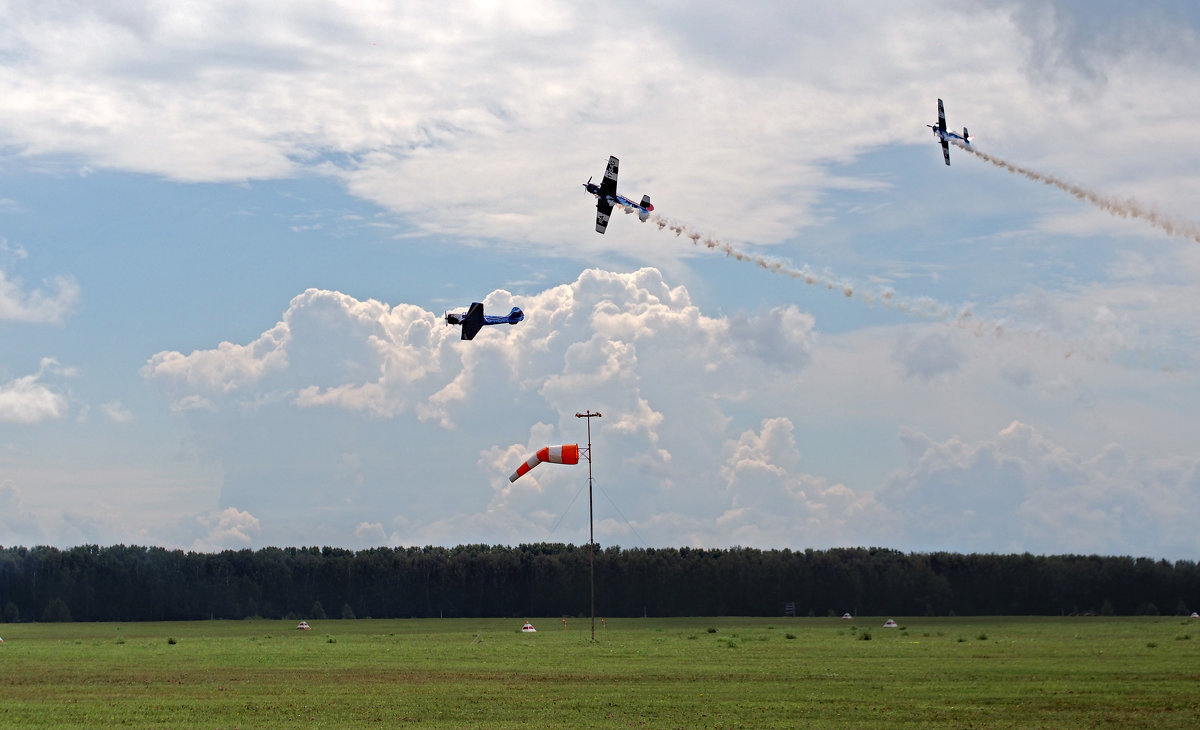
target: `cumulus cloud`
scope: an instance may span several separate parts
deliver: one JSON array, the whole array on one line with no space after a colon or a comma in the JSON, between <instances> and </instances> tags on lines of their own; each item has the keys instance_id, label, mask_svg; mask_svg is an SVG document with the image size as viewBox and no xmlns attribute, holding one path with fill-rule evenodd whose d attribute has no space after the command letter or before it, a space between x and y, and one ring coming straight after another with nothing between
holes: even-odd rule
<instances>
[{"instance_id":1,"label":"cumulus cloud","mask_svg":"<svg viewBox=\"0 0 1200 730\"><path fill-rule=\"evenodd\" d=\"M54 358L43 358L37 373L20 377L0 385L0 420L14 423L33 424L65 417L68 406L68 398L53 387L43 382L44 378L71 374L70 369L62 368Z\"/></svg>"},{"instance_id":2,"label":"cumulus cloud","mask_svg":"<svg viewBox=\"0 0 1200 730\"><path fill-rule=\"evenodd\" d=\"M0 236L0 257L18 260L27 259L28 253L22 246L10 244L7 238ZM15 203L9 199L0 198L0 211L15 208Z\"/></svg>"},{"instance_id":3,"label":"cumulus cloud","mask_svg":"<svg viewBox=\"0 0 1200 730\"><path fill-rule=\"evenodd\" d=\"M191 387L220 392L231 391L243 385L256 382L268 372L286 366L285 342L287 327L282 322L248 345L237 345L227 342L220 343L216 350L195 351L186 356L178 352L166 351L156 354L141 370L143 377L169 377Z\"/></svg>"},{"instance_id":4,"label":"cumulus cloud","mask_svg":"<svg viewBox=\"0 0 1200 730\"><path fill-rule=\"evenodd\" d=\"M1189 550L1193 542L1165 504L1187 505L1196 463L1165 458L1149 463L1116 446L1083 456L1021 421L990 438L930 437L919 423L976 424L1014 412L1014 404L1030 398L1077 407L1089 389L1118 378L1111 368L1088 360L1064 374L1061 353L1040 353L925 324L888 339L861 332L817 337L810 315L788 306L711 317L694 304L685 287L669 285L656 268L627 273L587 269L573 282L520 296L498 289L484 298L489 312L522 306L525 322L488 328L468 343L433 313L412 305L362 301L338 292L310 290L292 300L279 321L250 344L152 356L142 374L172 392L172 409L225 476L219 507L265 517L260 536L272 543L307 542L412 544L586 539L586 512L579 511L587 466L536 469L513 484L506 477L540 446L585 441L585 425L573 415L587 408L605 415L593 422L597 518L605 541L627 544L806 546L885 544L904 549L1062 550L1072 545L1145 552ZM1135 444L1126 410L1096 409L1089 437ZM1137 519L1161 512L1170 527L1159 533L1138 528ZM1159 501L1135 499L1150 472ZM1148 405L1141 419L1165 417ZM854 479L829 478L840 470Z\"/></svg>"},{"instance_id":5,"label":"cumulus cloud","mask_svg":"<svg viewBox=\"0 0 1200 730\"><path fill-rule=\"evenodd\" d=\"M258 518L246 511L239 510L233 507L196 517L196 521L204 534L193 543L191 549L198 551L213 551L252 547L255 537L260 533L260 523Z\"/></svg>"},{"instance_id":6,"label":"cumulus cloud","mask_svg":"<svg viewBox=\"0 0 1200 730\"><path fill-rule=\"evenodd\" d=\"M312 289L293 299L280 322L246 346L223 341L214 349L191 352L164 351L153 355L142 369L142 377L191 393L177 400L176 410L205 407L240 390L256 389L259 397L270 390L300 407L334 407L388 418L415 407L421 418L449 425L451 412L462 407L465 399L499 380L518 390L533 389L551 401L569 394L616 384L635 385L640 368L667 369L673 364L660 353L683 350L706 370L722 366L742 350L761 355L762 362L795 370L803 367L813 320L790 307L724 320L702 316L682 287L668 288L657 269L645 268L627 275L589 269L574 282L519 299L527 319L519 325L491 327L471 342L459 341L457 329L445 326L438 315L409 304L391 306L375 301L362 302L342 293ZM504 311L518 300L507 292L497 290L484 299L486 311Z\"/></svg>"},{"instance_id":7,"label":"cumulus cloud","mask_svg":"<svg viewBox=\"0 0 1200 730\"><path fill-rule=\"evenodd\" d=\"M1091 455L1075 453L1026 423L1014 422L993 437L973 442L954 437L939 442L911 429L900 434L907 453L906 464L887 478L875 497L903 516L915 548L1009 552L1014 551L1177 555L1193 553L1200 545L1188 517L1200 504L1195 482L1199 461L1194 456L1157 459L1130 458L1120 446L1110 445Z\"/></svg>"},{"instance_id":8,"label":"cumulus cloud","mask_svg":"<svg viewBox=\"0 0 1200 730\"><path fill-rule=\"evenodd\" d=\"M118 401L112 401L101 405L101 409L110 420L115 423L126 423L131 422L134 418L133 414Z\"/></svg>"},{"instance_id":9,"label":"cumulus cloud","mask_svg":"<svg viewBox=\"0 0 1200 730\"><path fill-rule=\"evenodd\" d=\"M179 413L190 410L204 410L211 411L215 410L215 406L212 400L203 396L196 394L191 394L178 399L171 403L170 408L172 412Z\"/></svg>"},{"instance_id":10,"label":"cumulus cloud","mask_svg":"<svg viewBox=\"0 0 1200 730\"><path fill-rule=\"evenodd\" d=\"M599 428L611 459L654 484L671 487L679 441L703 432L721 433L727 421L712 398L744 391L748 371L793 377L804 368L813 322L792 307L740 313L730 318L706 316L694 305L685 287L668 285L658 270L644 268L627 274L587 269L573 282L521 297L499 289L484 298L486 311L504 311L517 304L527 313L524 323L485 328L473 341L464 341L434 313L411 305L358 300L338 292L309 290L292 300L280 321L247 346L224 342L214 349L154 354L141 372L174 395L172 409L215 457L226 462L224 504L260 514L287 507L271 497L260 462L277 462L290 491L287 502L352 514L380 492L398 517L429 509L444 511L455 501L387 486L434 478L443 471L470 482L481 477L453 461L481 453L493 494L494 525L515 513L539 512L535 495L549 484L558 489L566 475L544 474L510 487L507 476L528 451L550 443L583 440L552 435L553 429L578 430L573 414L588 407L606 414ZM694 410L709 422L696 431L693 424L671 418L661 405L704 394ZM334 428L364 416L379 423L366 443L349 441ZM384 458L371 444L402 432L421 433L396 444ZM518 440L503 437L538 421L547 425ZM411 449L429 450L414 461ZM429 428L448 434L440 440Z\"/></svg>"},{"instance_id":11,"label":"cumulus cloud","mask_svg":"<svg viewBox=\"0 0 1200 730\"><path fill-rule=\"evenodd\" d=\"M953 372L959 369L962 357L953 339L947 333L925 333L917 337L905 332L897 341L893 359L903 366L906 377L929 380L943 374Z\"/></svg>"},{"instance_id":12,"label":"cumulus cloud","mask_svg":"<svg viewBox=\"0 0 1200 730\"><path fill-rule=\"evenodd\" d=\"M76 281L69 277L57 277L47 284L46 288L26 290L20 281L9 279L3 270L0 270L0 321L7 321L56 324L62 322L75 306L79 298L80 289Z\"/></svg>"},{"instance_id":13,"label":"cumulus cloud","mask_svg":"<svg viewBox=\"0 0 1200 730\"><path fill-rule=\"evenodd\" d=\"M870 543L889 530L889 516L870 493L858 494L844 484L829 484L826 479L805 472L801 467L802 456L794 437L794 425L788 417L764 419L757 430L747 430L725 444L720 472L730 502L718 520L722 530L739 538L738 543L782 547L803 544L823 546Z\"/></svg>"},{"instance_id":14,"label":"cumulus cloud","mask_svg":"<svg viewBox=\"0 0 1200 730\"><path fill-rule=\"evenodd\" d=\"M45 324L61 324L76 306L80 295L80 287L73 277L59 276L44 282L42 288L29 289L20 279L12 278L4 270L28 259L28 250L19 244L11 244L7 238L0 236L0 323L6 321ZM5 199L0 199L0 212L17 209L14 203Z\"/></svg>"},{"instance_id":15,"label":"cumulus cloud","mask_svg":"<svg viewBox=\"0 0 1200 730\"><path fill-rule=\"evenodd\" d=\"M812 339L811 334L816 322L811 314L801 311L793 305L774 308L767 315L751 318L740 312L732 317L730 332L735 342L765 361L787 368L799 370L809 363L811 355Z\"/></svg>"},{"instance_id":16,"label":"cumulus cloud","mask_svg":"<svg viewBox=\"0 0 1200 730\"><path fill-rule=\"evenodd\" d=\"M376 522L372 523L366 522L360 522L354 529L354 537L357 543L365 547L374 547L388 544L388 537L386 531L381 523Z\"/></svg>"}]
</instances>

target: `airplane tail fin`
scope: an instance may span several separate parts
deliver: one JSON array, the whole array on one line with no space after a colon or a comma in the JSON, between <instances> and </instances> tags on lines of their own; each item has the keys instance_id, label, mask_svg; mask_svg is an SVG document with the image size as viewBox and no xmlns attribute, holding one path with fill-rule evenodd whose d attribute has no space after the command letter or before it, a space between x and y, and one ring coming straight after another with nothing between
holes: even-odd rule
<instances>
[{"instance_id":1,"label":"airplane tail fin","mask_svg":"<svg viewBox=\"0 0 1200 730\"><path fill-rule=\"evenodd\" d=\"M517 307L513 307L508 316L508 322L511 324L515 324L524 320L523 311Z\"/></svg>"},{"instance_id":2,"label":"airplane tail fin","mask_svg":"<svg viewBox=\"0 0 1200 730\"><path fill-rule=\"evenodd\" d=\"M965 144L970 144L971 140L968 130L965 126L963 129L963 136Z\"/></svg>"},{"instance_id":3,"label":"airplane tail fin","mask_svg":"<svg viewBox=\"0 0 1200 730\"><path fill-rule=\"evenodd\" d=\"M649 218L649 212L654 210L654 206L651 204L649 195L643 195L640 205L643 210L639 212L639 218L643 223Z\"/></svg>"}]
</instances>

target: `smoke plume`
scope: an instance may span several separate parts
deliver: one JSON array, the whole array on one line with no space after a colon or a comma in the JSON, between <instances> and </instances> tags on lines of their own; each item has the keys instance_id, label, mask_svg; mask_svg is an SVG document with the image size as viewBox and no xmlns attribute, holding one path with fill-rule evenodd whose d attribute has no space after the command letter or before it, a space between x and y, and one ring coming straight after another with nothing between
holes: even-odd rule
<instances>
[{"instance_id":1,"label":"smoke plume","mask_svg":"<svg viewBox=\"0 0 1200 730\"><path fill-rule=\"evenodd\" d=\"M1188 238L1200 244L1200 228L1192 224L1175 221L1161 213L1150 209L1132 199L1121 200L1105 196L1056 177L1023 167L981 151L957 141L952 141L957 147L993 165L1040 183L1058 188L1078 199L1090 203L1114 216L1137 219L1145 222L1169 235Z\"/></svg>"},{"instance_id":2,"label":"smoke plume","mask_svg":"<svg viewBox=\"0 0 1200 730\"><path fill-rule=\"evenodd\" d=\"M769 272L786 276L812 286L838 292L845 296L930 321L943 322L960 329L972 332L977 336L988 336L1004 339L1014 338L1026 341L1049 344L1059 340L1045 330L1016 327L1003 321L975 316L970 304L955 307L928 297L902 297L891 289L860 289L852 283L829 272L818 272L805 265L798 269L783 262L743 251L731 244L696 231L684 224L673 221L658 214L652 214L649 220L661 230L670 231L677 237L689 239L694 245L723 253L730 258L755 265ZM1065 354L1066 358L1078 353L1090 358L1095 357L1088 347L1081 347L1079 343L1072 343Z\"/></svg>"},{"instance_id":3,"label":"smoke plume","mask_svg":"<svg viewBox=\"0 0 1200 730\"><path fill-rule=\"evenodd\" d=\"M839 292L848 298L855 298L871 304L876 304L924 319L939 321L977 321L968 305L956 308L927 297L909 298L898 296L892 289L872 290L860 289L851 282L836 276L828 271L818 272L805 265L800 268L795 268L783 262L743 251L728 243L693 230L688 226L655 214L649 219L661 230L667 230L679 237L691 240L694 245L723 253L730 258L755 265L772 273L780 274L801 281L805 284Z\"/></svg>"}]
</instances>

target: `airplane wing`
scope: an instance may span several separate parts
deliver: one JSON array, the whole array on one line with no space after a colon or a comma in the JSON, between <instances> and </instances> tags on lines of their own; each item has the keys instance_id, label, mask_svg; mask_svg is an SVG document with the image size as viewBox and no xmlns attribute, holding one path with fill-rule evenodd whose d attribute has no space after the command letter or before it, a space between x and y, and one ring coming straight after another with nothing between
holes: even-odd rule
<instances>
[{"instance_id":1,"label":"airplane wing","mask_svg":"<svg viewBox=\"0 0 1200 730\"><path fill-rule=\"evenodd\" d=\"M938 98L938 130L940 134L944 136L947 130L945 114L942 100Z\"/></svg>"},{"instance_id":2,"label":"airplane wing","mask_svg":"<svg viewBox=\"0 0 1200 730\"><path fill-rule=\"evenodd\" d=\"M946 166L950 166L950 161L949 144L947 139L944 136L941 141L941 144L943 151Z\"/></svg>"},{"instance_id":3,"label":"airplane wing","mask_svg":"<svg viewBox=\"0 0 1200 730\"><path fill-rule=\"evenodd\" d=\"M484 324L483 306L481 302L473 302L461 323L462 327L461 340L471 340L480 330Z\"/></svg>"},{"instance_id":4,"label":"airplane wing","mask_svg":"<svg viewBox=\"0 0 1200 730\"><path fill-rule=\"evenodd\" d=\"M616 195L618 171L618 158L611 155L602 181L600 187L601 195L615 196Z\"/></svg>"},{"instance_id":5,"label":"airplane wing","mask_svg":"<svg viewBox=\"0 0 1200 730\"><path fill-rule=\"evenodd\" d=\"M613 207L613 205L603 198L598 198L597 203L596 226L596 231L601 234L605 233L606 228L608 224Z\"/></svg>"}]
</instances>

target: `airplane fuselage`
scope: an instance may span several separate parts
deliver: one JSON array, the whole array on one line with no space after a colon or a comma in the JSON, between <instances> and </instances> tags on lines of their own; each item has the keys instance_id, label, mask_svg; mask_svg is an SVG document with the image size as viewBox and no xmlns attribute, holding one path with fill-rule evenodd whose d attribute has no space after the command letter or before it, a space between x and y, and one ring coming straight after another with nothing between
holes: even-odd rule
<instances>
[{"instance_id":1,"label":"airplane fuselage","mask_svg":"<svg viewBox=\"0 0 1200 730\"><path fill-rule=\"evenodd\" d=\"M513 308L509 315L484 315L482 321L482 325L512 324L516 324L524 319L523 312L518 308ZM444 318L447 324L454 325L462 325L468 320L468 312L446 312Z\"/></svg>"},{"instance_id":2,"label":"airplane fuselage","mask_svg":"<svg viewBox=\"0 0 1200 730\"><path fill-rule=\"evenodd\" d=\"M930 128L937 137L942 140L948 142L952 140L958 140L966 144L970 145L970 138L960 135L955 132L947 130L943 131L933 125L925 125Z\"/></svg>"},{"instance_id":3,"label":"airplane fuselage","mask_svg":"<svg viewBox=\"0 0 1200 730\"><path fill-rule=\"evenodd\" d=\"M639 203L631 200L619 194L606 194L602 192L600 186L590 182L583 184L587 192L595 196L598 200L607 203L607 205L613 207L620 206L626 208L634 208L647 213L653 210L653 205L643 206Z\"/></svg>"},{"instance_id":4,"label":"airplane fuselage","mask_svg":"<svg viewBox=\"0 0 1200 730\"><path fill-rule=\"evenodd\" d=\"M488 325L509 324L514 325L524 320L523 311L517 307L513 307L508 315L484 315L483 303L473 302L467 312L447 312L444 317L447 324L462 326L461 340L472 340L483 326Z\"/></svg>"}]
</instances>

